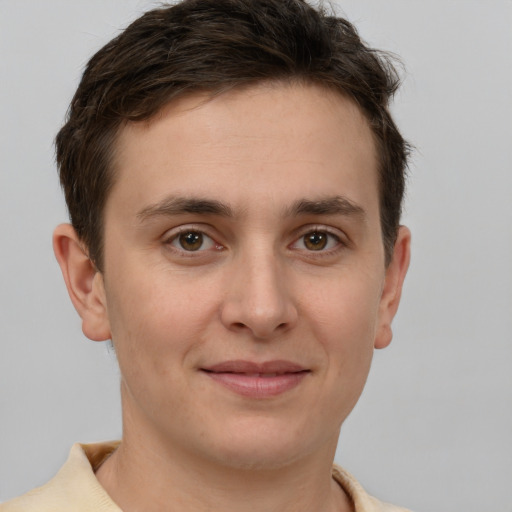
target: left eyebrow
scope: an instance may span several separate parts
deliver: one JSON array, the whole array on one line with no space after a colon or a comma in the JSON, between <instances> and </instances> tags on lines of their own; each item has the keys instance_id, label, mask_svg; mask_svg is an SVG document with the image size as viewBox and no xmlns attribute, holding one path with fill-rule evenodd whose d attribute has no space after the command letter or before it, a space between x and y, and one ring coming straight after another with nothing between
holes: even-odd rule
<instances>
[{"instance_id":1,"label":"left eyebrow","mask_svg":"<svg viewBox=\"0 0 512 512\"><path fill-rule=\"evenodd\" d=\"M286 211L286 216L313 215L341 215L351 217L359 217L364 220L366 217L366 212L364 208L345 197L341 196L335 196L318 199L318 200L301 199L292 204Z\"/></svg>"},{"instance_id":2,"label":"left eyebrow","mask_svg":"<svg viewBox=\"0 0 512 512\"><path fill-rule=\"evenodd\" d=\"M168 216L181 215L189 213L207 215L216 215L226 217L232 217L233 213L229 205L216 200L203 198L185 197L168 197L158 203L144 208L137 213L137 217L142 221L161 216Z\"/></svg>"}]
</instances>

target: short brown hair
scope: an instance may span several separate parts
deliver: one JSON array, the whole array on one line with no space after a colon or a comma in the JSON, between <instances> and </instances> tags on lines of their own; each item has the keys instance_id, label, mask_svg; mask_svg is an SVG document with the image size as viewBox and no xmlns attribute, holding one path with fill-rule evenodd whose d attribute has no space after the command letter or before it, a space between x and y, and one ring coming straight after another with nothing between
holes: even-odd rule
<instances>
[{"instance_id":1,"label":"short brown hair","mask_svg":"<svg viewBox=\"0 0 512 512\"><path fill-rule=\"evenodd\" d=\"M72 224L98 269L102 268L103 227L102 218L105 203L116 176L112 165L117 132L127 122L149 119L170 101L187 93L205 91L217 94L236 87L267 81L298 81L315 84L336 90L354 100L368 119L376 144L379 162L380 217L386 258L389 262L397 235L403 198L408 149L388 110L389 101L399 85L399 79L388 55L366 46L348 21L312 7L304 0L185 0L175 5L148 11L96 53L88 63L69 109L66 122L56 137L57 164Z\"/></svg>"}]
</instances>

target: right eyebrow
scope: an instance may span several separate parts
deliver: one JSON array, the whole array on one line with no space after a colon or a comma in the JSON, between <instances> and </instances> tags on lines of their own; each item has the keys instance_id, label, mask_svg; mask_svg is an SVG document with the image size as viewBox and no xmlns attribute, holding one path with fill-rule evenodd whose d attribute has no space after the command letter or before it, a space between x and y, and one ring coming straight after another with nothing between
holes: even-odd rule
<instances>
[{"instance_id":1,"label":"right eyebrow","mask_svg":"<svg viewBox=\"0 0 512 512\"><path fill-rule=\"evenodd\" d=\"M233 212L229 205L216 200L206 198L180 197L171 196L166 198L159 202L145 207L137 213L137 217L141 222L160 216L172 216L190 213L208 215L216 215L224 217L233 217Z\"/></svg>"},{"instance_id":2,"label":"right eyebrow","mask_svg":"<svg viewBox=\"0 0 512 512\"><path fill-rule=\"evenodd\" d=\"M295 202L287 211L287 215L303 215L307 214L318 215L343 215L349 217L359 217L364 220L366 216L366 212L363 207L343 196L333 196L313 200L304 198Z\"/></svg>"}]
</instances>

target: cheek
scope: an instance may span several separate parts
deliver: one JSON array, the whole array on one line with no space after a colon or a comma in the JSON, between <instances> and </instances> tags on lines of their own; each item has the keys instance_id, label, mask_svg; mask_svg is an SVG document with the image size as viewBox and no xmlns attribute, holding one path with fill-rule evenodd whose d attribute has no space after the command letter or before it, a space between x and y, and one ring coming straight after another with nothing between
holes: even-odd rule
<instances>
[{"instance_id":1,"label":"cheek","mask_svg":"<svg viewBox=\"0 0 512 512\"><path fill-rule=\"evenodd\" d=\"M318 329L327 331L329 339L340 340L335 346L348 347L353 344L359 346L361 342L373 340L376 330L380 292L374 281L368 280L359 281L340 278L331 280L328 288L315 296L310 297L311 314L317 319L316 325Z\"/></svg>"},{"instance_id":2,"label":"cheek","mask_svg":"<svg viewBox=\"0 0 512 512\"><path fill-rule=\"evenodd\" d=\"M315 338L319 340L328 362L328 368L329 378L338 380L341 388L356 391L364 385L372 358L378 318L378 310L380 293L375 284L375 280L338 279L332 281L328 289L312 299L310 316L315 319L311 323L315 331Z\"/></svg>"},{"instance_id":3,"label":"cheek","mask_svg":"<svg viewBox=\"0 0 512 512\"><path fill-rule=\"evenodd\" d=\"M318 377L320 385L315 399L316 415L325 425L330 424L333 428L329 433L334 436L361 396L369 371L373 354L377 318L379 293L372 279L356 279L355 274L347 271L323 283L323 288L315 293L309 293L307 303L303 303L303 329L312 329L311 338L315 341L313 349L321 354Z\"/></svg>"},{"instance_id":4,"label":"cheek","mask_svg":"<svg viewBox=\"0 0 512 512\"><path fill-rule=\"evenodd\" d=\"M113 341L118 357L122 373L126 378L135 373L163 377L166 382L173 379L170 369L170 365L178 363L182 364L190 350L200 343L204 334L204 325L209 317L212 309L206 298L184 280L161 272L156 280L153 273L148 270L144 272L125 273L129 278L121 279L119 275L113 276L112 282L115 283L115 289L107 288L107 301Z\"/></svg>"}]
</instances>

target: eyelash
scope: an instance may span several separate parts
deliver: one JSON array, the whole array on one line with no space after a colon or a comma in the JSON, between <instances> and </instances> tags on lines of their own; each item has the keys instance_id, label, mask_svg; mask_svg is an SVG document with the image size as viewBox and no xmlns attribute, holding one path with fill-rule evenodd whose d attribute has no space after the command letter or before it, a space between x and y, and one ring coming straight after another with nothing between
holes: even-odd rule
<instances>
[{"instance_id":1,"label":"eyelash","mask_svg":"<svg viewBox=\"0 0 512 512\"><path fill-rule=\"evenodd\" d=\"M311 227L308 227L307 231L303 231L301 235L289 246L293 248L299 243L306 244L306 237L314 235L325 235L327 238L326 245L333 244L335 245L326 249L323 247L316 251L311 249L309 251L306 247L297 249L298 250L304 251L311 257L320 257L332 255L345 248L347 244L343 242L341 236L325 227L319 226L315 226Z\"/></svg>"},{"instance_id":2,"label":"eyelash","mask_svg":"<svg viewBox=\"0 0 512 512\"><path fill-rule=\"evenodd\" d=\"M222 251L225 247L215 241L215 239L206 233L203 227L185 226L179 228L164 239L164 244L171 248L182 256L191 257L196 257L208 250L212 248L217 251ZM198 250L187 250L182 247L175 246L174 243L180 244L179 243L180 236L187 234L196 234L201 236L203 240ZM211 246L206 249L202 248L205 243L205 238L210 242L207 244Z\"/></svg>"},{"instance_id":3,"label":"eyelash","mask_svg":"<svg viewBox=\"0 0 512 512\"><path fill-rule=\"evenodd\" d=\"M216 251L222 251L225 247L205 232L204 227L186 226L182 226L168 236L164 240L164 244L182 256L189 257L197 257L212 249ZM335 254L342 249L347 247L347 243L343 241L339 234L333 232L327 228L322 226L309 226L307 230L303 230L299 237L291 244L288 247L293 250L302 251L310 257L318 258ZM326 245L334 243L334 247L330 247L326 249L322 247L317 251L312 249L308 250L306 247L298 248L294 246L301 243L305 246L306 242L307 243L305 239L309 235L325 235L327 238ZM197 250L188 250L180 246L179 237L186 234L196 234L202 236L203 240L200 246ZM203 248L206 242L210 247Z\"/></svg>"}]
</instances>

